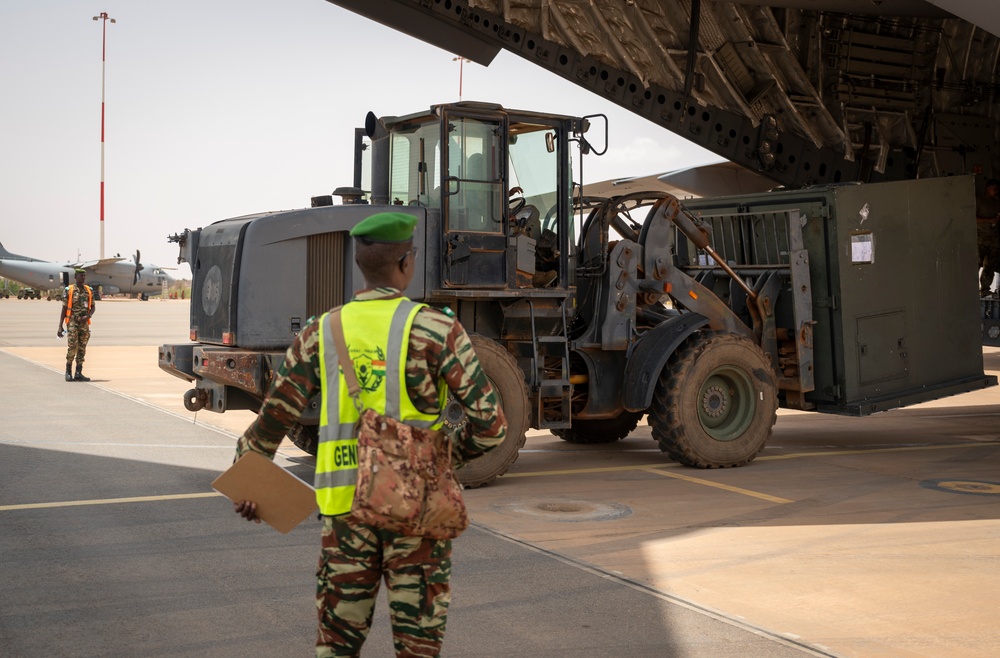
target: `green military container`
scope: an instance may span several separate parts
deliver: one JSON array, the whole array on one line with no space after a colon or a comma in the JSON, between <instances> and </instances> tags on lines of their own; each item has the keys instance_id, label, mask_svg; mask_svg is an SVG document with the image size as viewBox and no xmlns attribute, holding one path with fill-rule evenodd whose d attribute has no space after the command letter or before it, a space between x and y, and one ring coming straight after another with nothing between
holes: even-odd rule
<instances>
[{"instance_id":1,"label":"green military container","mask_svg":"<svg viewBox=\"0 0 1000 658\"><path fill-rule=\"evenodd\" d=\"M793 309L800 292L809 291L812 300L811 321L802 326L808 346L811 333L812 361L803 360L803 367L812 367L814 389L804 393L802 407L841 414L864 415L993 385L997 378L983 375L981 310L977 286L977 253L974 217L974 184L972 176L954 177L861 185L853 184L724 198L689 200L683 204L710 227L717 251L736 267L760 263L761 256L744 253L746 244L774 244L764 261L788 262L800 244L808 261L808 274L793 275L776 299L776 318L808 315L808 309ZM685 268L711 267L704 259ZM740 233L755 233L755 240L740 240Z\"/></svg>"}]
</instances>

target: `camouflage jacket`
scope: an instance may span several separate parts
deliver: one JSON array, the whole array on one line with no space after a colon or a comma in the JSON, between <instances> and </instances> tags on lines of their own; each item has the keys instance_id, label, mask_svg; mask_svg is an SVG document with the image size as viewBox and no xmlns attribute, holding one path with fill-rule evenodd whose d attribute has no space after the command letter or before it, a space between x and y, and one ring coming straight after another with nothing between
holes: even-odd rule
<instances>
[{"instance_id":1,"label":"camouflage jacket","mask_svg":"<svg viewBox=\"0 0 1000 658\"><path fill-rule=\"evenodd\" d=\"M432 414L438 413L438 381L444 380L456 398L463 406L468 420L453 436L453 448L458 461L463 462L473 459L500 444L506 436L507 424L496 393L483 372L468 335L457 320L436 309L425 307L414 318L409 339L406 361L406 390L415 407L422 412ZM320 392L319 318L313 318L289 347L259 414L240 439L237 448L237 458L250 449L272 457L288 430L298 419L311 397ZM352 302L395 297L401 295L400 291L388 287L357 292Z\"/></svg>"}]
</instances>

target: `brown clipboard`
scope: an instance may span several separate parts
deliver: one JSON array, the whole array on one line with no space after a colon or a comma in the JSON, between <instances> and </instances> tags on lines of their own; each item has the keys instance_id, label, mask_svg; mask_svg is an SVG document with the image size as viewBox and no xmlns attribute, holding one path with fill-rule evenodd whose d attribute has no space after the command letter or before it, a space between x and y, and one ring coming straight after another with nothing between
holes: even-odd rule
<instances>
[{"instance_id":1,"label":"brown clipboard","mask_svg":"<svg viewBox=\"0 0 1000 658\"><path fill-rule=\"evenodd\" d=\"M317 510L316 496L314 488L261 454L252 451L245 454L213 481L211 487L234 502L249 500L257 503L257 516L280 533L287 533Z\"/></svg>"}]
</instances>

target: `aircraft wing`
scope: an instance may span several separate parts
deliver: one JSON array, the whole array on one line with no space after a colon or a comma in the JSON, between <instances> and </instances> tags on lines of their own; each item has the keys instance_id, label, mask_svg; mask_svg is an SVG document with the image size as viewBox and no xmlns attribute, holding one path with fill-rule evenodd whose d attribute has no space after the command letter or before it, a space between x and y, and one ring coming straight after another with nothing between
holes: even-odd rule
<instances>
[{"instance_id":1,"label":"aircraft wing","mask_svg":"<svg viewBox=\"0 0 1000 658\"><path fill-rule=\"evenodd\" d=\"M1000 174L1000 82L1000 13L995 0L605 0L548 0L540 3L503 0L327 0L332 3L486 66L502 48L723 157L789 187L862 181L895 180L973 173Z\"/></svg>"},{"instance_id":2,"label":"aircraft wing","mask_svg":"<svg viewBox=\"0 0 1000 658\"><path fill-rule=\"evenodd\" d=\"M112 264L127 260L126 258L118 257L113 258L107 258L84 262L83 263L69 264L70 267L79 268L91 271L95 270L103 266Z\"/></svg>"}]
</instances>

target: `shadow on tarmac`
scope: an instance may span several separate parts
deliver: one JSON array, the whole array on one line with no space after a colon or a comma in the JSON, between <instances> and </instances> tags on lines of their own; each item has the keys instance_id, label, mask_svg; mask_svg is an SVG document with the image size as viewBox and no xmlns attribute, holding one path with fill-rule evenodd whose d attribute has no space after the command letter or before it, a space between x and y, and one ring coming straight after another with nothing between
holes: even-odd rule
<instances>
[{"instance_id":1,"label":"shadow on tarmac","mask_svg":"<svg viewBox=\"0 0 1000 658\"><path fill-rule=\"evenodd\" d=\"M313 573L319 546L319 526L310 520L287 536L237 519L224 499L212 497L0 511L0 569L6 578L0 602L0 642L4 655L159 655L182 656L309 655L314 635ZM815 414L781 416L770 447L758 461L744 469L710 471L665 467L683 474L788 497L796 502L777 506L749 498L720 499L689 483L640 470L621 470L594 480L582 495L603 500L626 500L643 487L677 511L671 518L640 513L610 524L594 524L585 552L594 555L691 534L707 528L895 523L995 519L1000 513L992 499L926 489L919 482L933 478L989 479L995 472L1000 447L981 442L996 439L996 406L907 409L865 418L828 417L820 428ZM444 651L452 656L616 656L620 655L765 656L817 654L791 645L769 632L740 627L661 596L633 582L475 526L454 543L454 602ZM93 387L59 387L60 399L41 418L14 418L15 429L0 428L0 506L207 492L217 470L71 452L70 441L109 441L103 450L117 450L119 441L200 442L190 423ZM645 427L625 441L606 446L574 446L554 438L532 442L546 454L518 461L518 471L573 467L565 459L601 451L606 467L632 464L664 466ZM530 498L539 487L558 499L561 480L502 478L488 488L469 492L470 507L492 499ZM5 376L16 376L22 396L41 400L53 390L50 371L4 357ZM365 655L392 654L385 600L381 600ZM912 452L913 447L977 442L975 447ZM874 459L876 449L908 448L891 459ZM291 469L308 481L312 463L300 463ZM56 443L36 449L53 436L67 436L65 451ZM807 462L785 459L793 453L812 453ZM852 450L862 454L823 456L823 452Z\"/></svg>"},{"instance_id":2,"label":"shadow on tarmac","mask_svg":"<svg viewBox=\"0 0 1000 658\"><path fill-rule=\"evenodd\" d=\"M226 500L214 497L0 510L0 567L6 578L0 608L0 640L6 656L63 655L88 656L128 655L183 656L309 655L314 635L313 572L319 545L319 524L309 520L286 536L236 518ZM804 655L800 650L667 600L474 526L454 544L454 596L445 648L451 656L610 656L636 652L640 655L785 656ZM205 492L216 473L203 470L0 443L0 498L5 506ZM387 609L381 600L365 655L392 655ZM293 467L301 476L307 465Z\"/></svg>"}]
</instances>

